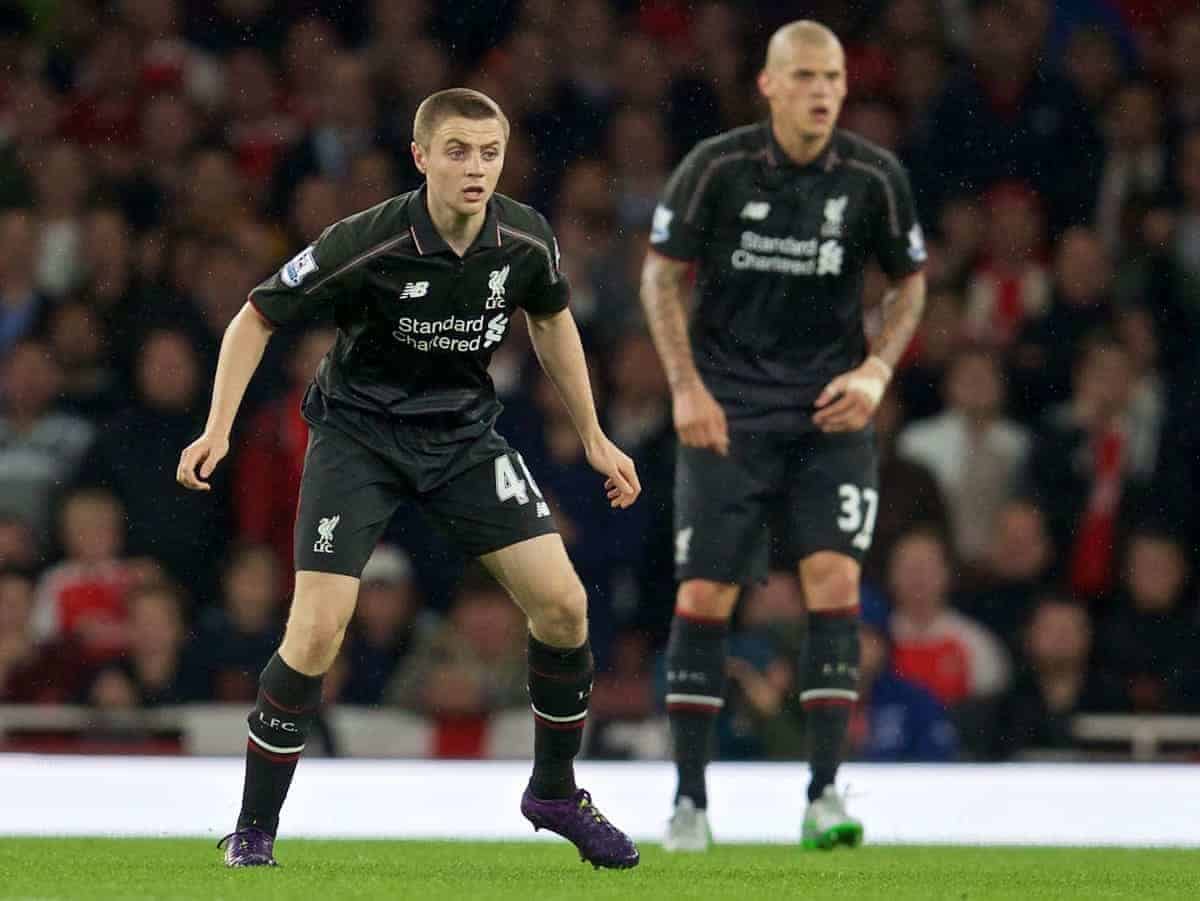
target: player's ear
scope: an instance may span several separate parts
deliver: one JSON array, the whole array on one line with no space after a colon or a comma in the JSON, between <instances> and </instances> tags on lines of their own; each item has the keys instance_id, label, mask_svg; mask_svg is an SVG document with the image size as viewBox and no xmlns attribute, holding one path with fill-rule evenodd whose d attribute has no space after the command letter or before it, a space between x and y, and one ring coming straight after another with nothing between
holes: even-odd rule
<instances>
[{"instance_id":1,"label":"player's ear","mask_svg":"<svg viewBox=\"0 0 1200 901\"><path fill-rule=\"evenodd\" d=\"M426 174L427 166L427 162L424 149L414 140L411 144L411 150L415 165L418 171L422 174Z\"/></svg>"},{"instance_id":2,"label":"player's ear","mask_svg":"<svg viewBox=\"0 0 1200 901\"><path fill-rule=\"evenodd\" d=\"M766 68L759 71L759 73L756 80L758 88L761 94L766 98L770 98L769 87L769 77Z\"/></svg>"}]
</instances>

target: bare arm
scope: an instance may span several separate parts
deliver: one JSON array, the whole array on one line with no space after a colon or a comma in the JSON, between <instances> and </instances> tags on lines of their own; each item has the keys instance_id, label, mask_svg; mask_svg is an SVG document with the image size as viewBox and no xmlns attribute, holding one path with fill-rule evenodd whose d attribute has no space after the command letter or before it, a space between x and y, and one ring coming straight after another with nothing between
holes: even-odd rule
<instances>
[{"instance_id":1,"label":"bare arm","mask_svg":"<svg viewBox=\"0 0 1200 901\"><path fill-rule=\"evenodd\" d=\"M607 438L599 423L582 344L574 317L568 309L555 314L543 317L527 316L532 344L542 367L557 389L570 415L583 444L590 464L607 477L606 489L613 506L628 507L641 491L633 461Z\"/></svg>"},{"instance_id":2,"label":"bare arm","mask_svg":"<svg viewBox=\"0 0 1200 901\"><path fill-rule=\"evenodd\" d=\"M672 390L700 380L695 364L688 334L685 306L685 281L690 263L672 259L650 250L644 263L641 279L641 299L647 323Z\"/></svg>"},{"instance_id":3,"label":"bare arm","mask_svg":"<svg viewBox=\"0 0 1200 901\"><path fill-rule=\"evenodd\" d=\"M556 387L584 444L594 441L602 435L590 383L584 352L576 323L570 310L545 317L527 316L533 346L542 367Z\"/></svg>"},{"instance_id":4,"label":"bare arm","mask_svg":"<svg viewBox=\"0 0 1200 901\"><path fill-rule=\"evenodd\" d=\"M729 442L727 421L724 412L704 384L696 368L688 334L684 297L686 276L690 264L669 258L650 249L643 267L641 281L641 298L646 320L672 390L674 423L681 441L686 446L711 449L723 454L727 453Z\"/></svg>"},{"instance_id":5,"label":"bare arm","mask_svg":"<svg viewBox=\"0 0 1200 901\"><path fill-rule=\"evenodd\" d=\"M823 390L815 403L817 410L813 418L814 423L824 431L849 431L861 429L869 422L892 376L893 370L905 352L921 319L925 305L926 283L924 274L919 271L902 279L883 299L883 324L873 344L873 353L862 365L833 379Z\"/></svg>"},{"instance_id":6,"label":"bare arm","mask_svg":"<svg viewBox=\"0 0 1200 901\"><path fill-rule=\"evenodd\" d=\"M883 299L883 325L873 344L874 354L892 369L897 365L907 348L919 324L925 308L926 292L926 280L923 272L919 271L900 281Z\"/></svg>"},{"instance_id":7,"label":"bare arm","mask_svg":"<svg viewBox=\"0 0 1200 901\"><path fill-rule=\"evenodd\" d=\"M260 362L273 330L258 312L248 302L234 317L225 331L220 350L209 414L204 433L182 452L176 480L191 490L210 490L206 480L228 452L230 435L234 421L248 385ZM197 465L201 468L198 477L196 471Z\"/></svg>"}]
</instances>

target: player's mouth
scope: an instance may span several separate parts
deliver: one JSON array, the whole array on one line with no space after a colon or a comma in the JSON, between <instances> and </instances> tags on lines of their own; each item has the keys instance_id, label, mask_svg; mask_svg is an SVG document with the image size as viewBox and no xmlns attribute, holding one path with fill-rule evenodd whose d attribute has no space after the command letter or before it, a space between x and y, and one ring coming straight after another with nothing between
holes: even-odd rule
<instances>
[{"instance_id":1,"label":"player's mouth","mask_svg":"<svg viewBox=\"0 0 1200 901\"><path fill-rule=\"evenodd\" d=\"M810 118L815 122L824 124L829 122L832 117L832 111L830 107L823 105L817 105L810 108Z\"/></svg>"},{"instance_id":2,"label":"player's mouth","mask_svg":"<svg viewBox=\"0 0 1200 901\"><path fill-rule=\"evenodd\" d=\"M469 186L463 189L463 194L464 198L470 201L475 202L481 201L485 195L485 189L481 186Z\"/></svg>"}]
</instances>

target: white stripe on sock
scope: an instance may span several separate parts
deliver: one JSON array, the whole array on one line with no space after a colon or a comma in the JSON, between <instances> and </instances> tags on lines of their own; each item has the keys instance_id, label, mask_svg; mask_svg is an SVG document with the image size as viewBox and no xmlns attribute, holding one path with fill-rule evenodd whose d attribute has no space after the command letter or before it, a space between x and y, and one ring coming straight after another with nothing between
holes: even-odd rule
<instances>
[{"instance_id":1,"label":"white stripe on sock","mask_svg":"<svg viewBox=\"0 0 1200 901\"><path fill-rule=\"evenodd\" d=\"M858 693L852 690L836 689L816 689L812 690L807 690L800 693L800 701L804 701L822 699L838 699L854 701L858 700Z\"/></svg>"},{"instance_id":2,"label":"white stripe on sock","mask_svg":"<svg viewBox=\"0 0 1200 901\"><path fill-rule=\"evenodd\" d=\"M291 748L284 748L275 746L268 743L259 738L250 730L248 733L250 739L256 744L264 749L273 753L287 755L301 753L304 749L306 744L301 744L300 746Z\"/></svg>"},{"instance_id":3,"label":"white stripe on sock","mask_svg":"<svg viewBox=\"0 0 1200 901\"><path fill-rule=\"evenodd\" d=\"M724 706L724 700L718 697L706 696L693 694L673 693L667 693L666 698L666 704L678 703L695 704L712 707L718 710Z\"/></svg>"},{"instance_id":4,"label":"white stripe on sock","mask_svg":"<svg viewBox=\"0 0 1200 901\"><path fill-rule=\"evenodd\" d=\"M531 703L531 708L536 715L541 718L551 722L564 723L577 722L587 717L587 709L580 713L568 716L554 716L544 713L538 709Z\"/></svg>"}]
</instances>

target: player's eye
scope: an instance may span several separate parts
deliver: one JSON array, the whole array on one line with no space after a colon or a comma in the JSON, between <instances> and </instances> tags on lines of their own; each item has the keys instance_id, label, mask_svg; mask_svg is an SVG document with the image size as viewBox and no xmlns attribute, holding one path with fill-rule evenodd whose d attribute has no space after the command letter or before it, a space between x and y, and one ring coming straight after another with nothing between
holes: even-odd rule
<instances>
[{"instance_id":1,"label":"player's eye","mask_svg":"<svg viewBox=\"0 0 1200 901\"><path fill-rule=\"evenodd\" d=\"M447 152L451 159L460 160L465 157L465 151L461 148L453 148Z\"/></svg>"},{"instance_id":2,"label":"player's eye","mask_svg":"<svg viewBox=\"0 0 1200 901\"><path fill-rule=\"evenodd\" d=\"M485 150L483 153L483 159L490 161L495 160L499 155L498 151L494 150Z\"/></svg>"}]
</instances>

